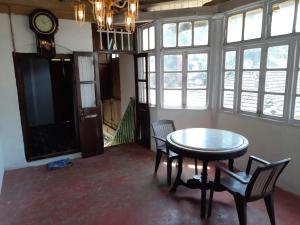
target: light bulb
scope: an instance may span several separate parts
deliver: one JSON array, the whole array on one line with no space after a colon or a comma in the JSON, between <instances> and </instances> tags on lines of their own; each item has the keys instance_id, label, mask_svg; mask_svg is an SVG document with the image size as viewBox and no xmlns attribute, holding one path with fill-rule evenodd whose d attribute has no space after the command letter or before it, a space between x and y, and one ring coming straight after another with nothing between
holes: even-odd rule
<instances>
[{"instance_id":1,"label":"light bulb","mask_svg":"<svg viewBox=\"0 0 300 225\"><path fill-rule=\"evenodd\" d=\"M131 3L130 5L130 9L131 13L133 13L134 14L136 10L136 4L135 3Z\"/></svg>"}]
</instances>

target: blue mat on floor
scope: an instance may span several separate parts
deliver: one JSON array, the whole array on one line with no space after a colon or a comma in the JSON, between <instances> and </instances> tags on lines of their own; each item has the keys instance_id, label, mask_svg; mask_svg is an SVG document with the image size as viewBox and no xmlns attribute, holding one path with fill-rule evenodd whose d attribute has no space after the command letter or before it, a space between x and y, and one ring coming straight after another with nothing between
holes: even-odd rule
<instances>
[{"instance_id":1,"label":"blue mat on floor","mask_svg":"<svg viewBox=\"0 0 300 225\"><path fill-rule=\"evenodd\" d=\"M48 163L47 166L48 169L51 170L67 167L68 167L73 165L73 161L71 159L67 158L65 159L64 159Z\"/></svg>"}]
</instances>

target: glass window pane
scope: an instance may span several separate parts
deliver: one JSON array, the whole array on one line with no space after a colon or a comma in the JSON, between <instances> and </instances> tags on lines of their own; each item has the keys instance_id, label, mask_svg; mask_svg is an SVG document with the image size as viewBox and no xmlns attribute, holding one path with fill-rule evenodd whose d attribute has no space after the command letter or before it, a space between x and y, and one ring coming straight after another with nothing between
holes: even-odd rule
<instances>
[{"instance_id":1,"label":"glass window pane","mask_svg":"<svg viewBox=\"0 0 300 225\"><path fill-rule=\"evenodd\" d=\"M265 88L265 92L281 93L285 93L286 79L286 71L267 71L266 74Z\"/></svg>"},{"instance_id":2,"label":"glass window pane","mask_svg":"<svg viewBox=\"0 0 300 225\"><path fill-rule=\"evenodd\" d=\"M187 107L204 108L206 107L206 90L187 90Z\"/></svg>"},{"instance_id":3,"label":"glass window pane","mask_svg":"<svg viewBox=\"0 0 300 225\"><path fill-rule=\"evenodd\" d=\"M256 113L257 111L257 100L258 94L256 93L242 92L241 95L241 110L243 111L252 112Z\"/></svg>"},{"instance_id":4,"label":"glass window pane","mask_svg":"<svg viewBox=\"0 0 300 225\"><path fill-rule=\"evenodd\" d=\"M153 26L149 28L149 49L154 49L155 47L155 30L154 26Z\"/></svg>"},{"instance_id":5,"label":"glass window pane","mask_svg":"<svg viewBox=\"0 0 300 225\"><path fill-rule=\"evenodd\" d=\"M180 55L164 55L164 71L181 71L182 69L182 56Z\"/></svg>"},{"instance_id":6,"label":"glass window pane","mask_svg":"<svg viewBox=\"0 0 300 225\"><path fill-rule=\"evenodd\" d=\"M272 17L271 32L271 36L273 36L291 33L292 31L293 25L294 13L295 1L293 0L289 0L278 4L274 4L272 7Z\"/></svg>"},{"instance_id":7,"label":"glass window pane","mask_svg":"<svg viewBox=\"0 0 300 225\"><path fill-rule=\"evenodd\" d=\"M234 70L235 69L236 61L236 51L227 51L225 54L225 69L230 69Z\"/></svg>"},{"instance_id":8,"label":"glass window pane","mask_svg":"<svg viewBox=\"0 0 300 225\"><path fill-rule=\"evenodd\" d=\"M266 94L264 97L264 101L263 112L265 115L269 115L273 116L282 117L283 115L284 100L284 96L282 95L274 95Z\"/></svg>"},{"instance_id":9,"label":"glass window pane","mask_svg":"<svg viewBox=\"0 0 300 225\"><path fill-rule=\"evenodd\" d=\"M296 28L295 27L297 33L298 32L300 31L300 8L298 4L297 15Z\"/></svg>"},{"instance_id":10,"label":"glass window pane","mask_svg":"<svg viewBox=\"0 0 300 225\"><path fill-rule=\"evenodd\" d=\"M207 73L205 72L189 72L187 76L187 88L193 89L196 88L206 88L207 84Z\"/></svg>"},{"instance_id":11,"label":"glass window pane","mask_svg":"<svg viewBox=\"0 0 300 225\"><path fill-rule=\"evenodd\" d=\"M149 89L149 101L150 105L156 105L156 89Z\"/></svg>"},{"instance_id":12,"label":"glass window pane","mask_svg":"<svg viewBox=\"0 0 300 225\"><path fill-rule=\"evenodd\" d=\"M81 102L82 108L93 107L97 106L96 105L95 87L95 84L80 84L81 98Z\"/></svg>"},{"instance_id":13,"label":"glass window pane","mask_svg":"<svg viewBox=\"0 0 300 225\"><path fill-rule=\"evenodd\" d=\"M145 58L143 57L141 57L137 59L138 67L138 78L141 79L145 79L146 77L146 65Z\"/></svg>"},{"instance_id":14,"label":"glass window pane","mask_svg":"<svg viewBox=\"0 0 300 225\"><path fill-rule=\"evenodd\" d=\"M190 22L180 22L178 26L179 31L178 38L178 46L191 46L192 42L192 23Z\"/></svg>"},{"instance_id":15,"label":"glass window pane","mask_svg":"<svg viewBox=\"0 0 300 225\"><path fill-rule=\"evenodd\" d=\"M154 73L149 73L149 87L152 88L156 88L156 74Z\"/></svg>"},{"instance_id":16,"label":"glass window pane","mask_svg":"<svg viewBox=\"0 0 300 225\"><path fill-rule=\"evenodd\" d=\"M207 61L208 55L207 53L204 53L200 54L188 54L188 71L192 71L207 70Z\"/></svg>"},{"instance_id":17,"label":"glass window pane","mask_svg":"<svg viewBox=\"0 0 300 225\"><path fill-rule=\"evenodd\" d=\"M260 9L253 10L246 12L245 19L244 39L245 40L253 39L262 37L261 36L262 30L262 26L263 10L262 8L258 8Z\"/></svg>"},{"instance_id":18,"label":"glass window pane","mask_svg":"<svg viewBox=\"0 0 300 225\"><path fill-rule=\"evenodd\" d=\"M224 89L229 89L233 90L234 89L235 81L235 71L226 71L224 74Z\"/></svg>"},{"instance_id":19,"label":"glass window pane","mask_svg":"<svg viewBox=\"0 0 300 225\"><path fill-rule=\"evenodd\" d=\"M227 33L227 42L232 42L241 41L242 39L242 34L243 18L243 14L238 14L236 15L231 16L228 18Z\"/></svg>"},{"instance_id":20,"label":"glass window pane","mask_svg":"<svg viewBox=\"0 0 300 225\"><path fill-rule=\"evenodd\" d=\"M288 45L283 45L285 46L276 46L270 47L268 48L267 63L267 68L287 68L288 54Z\"/></svg>"},{"instance_id":21,"label":"glass window pane","mask_svg":"<svg viewBox=\"0 0 300 225\"><path fill-rule=\"evenodd\" d=\"M298 73L297 86L297 88L296 93L299 94L300 94L300 70Z\"/></svg>"},{"instance_id":22,"label":"glass window pane","mask_svg":"<svg viewBox=\"0 0 300 225\"><path fill-rule=\"evenodd\" d=\"M300 97L296 97L295 102L294 117L295 120L300 120Z\"/></svg>"},{"instance_id":23,"label":"glass window pane","mask_svg":"<svg viewBox=\"0 0 300 225\"><path fill-rule=\"evenodd\" d=\"M148 61L149 65L149 72L155 72L156 71L155 64L155 56L150 56Z\"/></svg>"},{"instance_id":24,"label":"glass window pane","mask_svg":"<svg viewBox=\"0 0 300 225\"><path fill-rule=\"evenodd\" d=\"M174 89L180 89L182 86L182 74L180 73L164 73L164 88L169 89L167 88Z\"/></svg>"},{"instance_id":25,"label":"glass window pane","mask_svg":"<svg viewBox=\"0 0 300 225\"><path fill-rule=\"evenodd\" d=\"M78 56L78 65L79 75L80 81L93 81L95 80L94 69L94 60L93 56Z\"/></svg>"},{"instance_id":26,"label":"glass window pane","mask_svg":"<svg viewBox=\"0 0 300 225\"><path fill-rule=\"evenodd\" d=\"M148 102L145 100L147 100L146 91L146 82L138 82L138 83L139 98L138 99L140 103L144 103Z\"/></svg>"},{"instance_id":27,"label":"glass window pane","mask_svg":"<svg viewBox=\"0 0 300 225\"><path fill-rule=\"evenodd\" d=\"M259 81L259 71L243 71L242 78L242 90L254 91L258 91Z\"/></svg>"},{"instance_id":28,"label":"glass window pane","mask_svg":"<svg viewBox=\"0 0 300 225\"><path fill-rule=\"evenodd\" d=\"M208 33L209 27L207 19L202 21L195 21L194 24L194 45L208 45Z\"/></svg>"},{"instance_id":29,"label":"glass window pane","mask_svg":"<svg viewBox=\"0 0 300 225\"><path fill-rule=\"evenodd\" d=\"M183 106L182 105L182 91L180 90L164 90L164 106L179 107Z\"/></svg>"},{"instance_id":30,"label":"glass window pane","mask_svg":"<svg viewBox=\"0 0 300 225\"><path fill-rule=\"evenodd\" d=\"M223 106L224 108L233 109L234 99L234 92L232 91L224 91L223 98Z\"/></svg>"},{"instance_id":31,"label":"glass window pane","mask_svg":"<svg viewBox=\"0 0 300 225\"><path fill-rule=\"evenodd\" d=\"M144 29L143 30L143 48L144 52L146 50L148 50L148 45L149 47L148 42L148 28Z\"/></svg>"},{"instance_id":32,"label":"glass window pane","mask_svg":"<svg viewBox=\"0 0 300 225\"><path fill-rule=\"evenodd\" d=\"M163 24L163 47L176 47L177 37L176 33L177 31L176 23L169 23L167 24Z\"/></svg>"},{"instance_id":33,"label":"glass window pane","mask_svg":"<svg viewBox=\"0 0 300 225\"><path fill-rule=\"evenodd\" d=\"M243 67L245 69L259 69L260 67L260 66L261 48L257 48L253 49L250 49L244 50Z\"/></svg>"}]
</instances>

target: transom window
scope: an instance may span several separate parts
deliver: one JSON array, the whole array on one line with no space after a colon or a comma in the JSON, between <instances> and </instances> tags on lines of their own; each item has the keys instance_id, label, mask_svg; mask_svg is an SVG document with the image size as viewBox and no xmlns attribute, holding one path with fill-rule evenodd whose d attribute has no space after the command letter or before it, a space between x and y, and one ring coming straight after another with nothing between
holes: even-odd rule
<instances>
[{"instance_id":1,"label":"transom window","mask_svg":"<svg viewBox=\"0 0 300 225\"><path fill-rule=\"evenodd\" d=\"M254 39L261 38L262 32L263 11L262 7L257 9L248 11L244 13L236 14L228 17L227 22L227 43L238 42L238 41Z\"/></svg>"},{"instance_id":2,"label":"transom window","mask_svg":"<svg viewBox=\"0 0 300 225\"><path fill-rule=\"evenodd\" d=\"M162 28L163 30L163 47L165 48L176 47L184 47L204 45L208 45L208 40L209 24L208 20L201 20L197 21L189 21L173 23L167 23L163 24Z\"/></svg>"},{"instance_id":3,"label":"transom window","mask_svg":"<svg viewBox=\"0 0 300 225\"><path fill-rule=\"evenodd\" d=\"M152 27L144 28L142 31L142 50L145 51L151 50L155 49L155 28L154 26L150 26Z\"/></svg>"}]
</instances>

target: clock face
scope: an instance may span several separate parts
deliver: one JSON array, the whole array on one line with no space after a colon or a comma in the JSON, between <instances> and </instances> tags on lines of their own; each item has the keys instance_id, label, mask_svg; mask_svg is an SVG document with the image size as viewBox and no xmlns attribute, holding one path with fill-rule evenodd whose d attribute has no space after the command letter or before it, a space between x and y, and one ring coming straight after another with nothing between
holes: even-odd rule
<instances>
[{"instance_id":1,"label":"clock face","mask_svg":"<svg viewBox=\"0 0 300 225\"><path fill-rule=\"evenodd\" d=\"M36 28L36 31L42 34L51 34L56 28L56 24L54 19L50 14L44 13L39 13L38 15L37 13L35 17L34 15L33 22L32 20L35 30Z\"/></svg>"},{"instance_id":2,"label":"clock face","mask_svg":"<svg viewBox=\"0 0 300 225\"><path fill-rule=\"evenodd\" d=\"M46 15L41 14L37 16L35 20L35 24L38 29L43 32L47 33L52 30L53 26L53 22L51 18L50 17Z\"/></svg>"}]
</instances>

